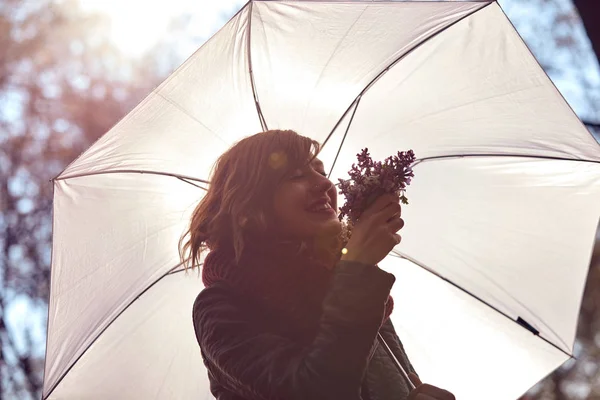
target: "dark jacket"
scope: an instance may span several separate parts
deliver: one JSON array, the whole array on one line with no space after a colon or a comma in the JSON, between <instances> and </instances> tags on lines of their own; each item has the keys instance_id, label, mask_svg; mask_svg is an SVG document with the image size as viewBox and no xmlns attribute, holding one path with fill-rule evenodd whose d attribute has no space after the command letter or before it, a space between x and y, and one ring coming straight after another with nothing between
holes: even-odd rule
<instances>
[{"instance_id":1,"label":"dark jacket","mask_svg":"<svg viewBox=\"0 0 600 400\"><path fill-rule=\"evenodd\" d=\"M408 373L414 371L389 318L382 326L382 310L395 280L394 276L376 267L348 261L340 261L335 268L330 289L323 302L322 313L316 335L308 337L289 327L284 316L271 313L268 309L239 296L224 282L201 291L194 304L193 318L196 335L207 370L213 395L219 400L269 400L273 399L304 400L332 399L337 400L405 400L408 395L408 384L377 339L378 330Z\"/></svg>"}]
</instances>

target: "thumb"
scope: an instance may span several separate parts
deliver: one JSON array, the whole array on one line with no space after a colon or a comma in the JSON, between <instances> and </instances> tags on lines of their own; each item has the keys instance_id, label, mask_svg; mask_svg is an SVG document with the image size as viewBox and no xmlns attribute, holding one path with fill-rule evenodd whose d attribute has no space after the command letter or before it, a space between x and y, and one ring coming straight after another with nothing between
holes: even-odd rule
<instances>
[{"instance_id":1,"label":"thumb","mask_svg":"<svg viewBox=\"0 0 600 400\"><path fill-rule=\"evenodd\" d=\"M409 375L410 380L411 380L415 387L416 388L422 385L423 384L419 378L415 373L410 372Z\"/></svg>"}]
</instances>

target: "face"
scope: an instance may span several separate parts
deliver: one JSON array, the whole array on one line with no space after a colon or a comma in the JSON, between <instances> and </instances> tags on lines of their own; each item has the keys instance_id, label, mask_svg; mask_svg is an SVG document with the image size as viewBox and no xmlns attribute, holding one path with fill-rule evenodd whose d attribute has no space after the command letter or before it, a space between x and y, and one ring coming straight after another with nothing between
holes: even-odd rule
<instances>
[{"instance_id":1,"label":"face","mask_svg":"<svg viewBox=\"0 0 600 400\"><path fill-rule=\"evenodd\" d=\"M323 163L315 158L309 165L292 172L276 189L273 207L278 233L286 238L307 239L322 235L335 234L342 228L337 216L337 189L327 177Z\"/></svg>"}]
</instances>

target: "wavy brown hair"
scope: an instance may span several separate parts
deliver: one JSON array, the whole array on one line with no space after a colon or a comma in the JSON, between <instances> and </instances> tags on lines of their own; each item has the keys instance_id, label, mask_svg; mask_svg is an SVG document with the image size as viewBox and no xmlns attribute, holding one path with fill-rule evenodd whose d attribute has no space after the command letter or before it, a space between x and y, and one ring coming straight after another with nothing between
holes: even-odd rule
<instances>
[{"instance_id":1,"label":"wavy brown hair","mask_svg":"<svg viewBox=\"0 0 600 400\"><path fill-rule=\"evenodd\" d=\"M180 255L186 268L198 266L202 252L222 246L234 246L236 262L239 262L245 244L253 237L265 234L269 231L272 220L271 212L275 190L281 181L296 169L305 165L318 155L321 147L318 142L290 130L271 130L247 137L238 142L220 156L213 168L209 189L193 212L189 228L179 242Z\"/></svg>"}]
</instances>

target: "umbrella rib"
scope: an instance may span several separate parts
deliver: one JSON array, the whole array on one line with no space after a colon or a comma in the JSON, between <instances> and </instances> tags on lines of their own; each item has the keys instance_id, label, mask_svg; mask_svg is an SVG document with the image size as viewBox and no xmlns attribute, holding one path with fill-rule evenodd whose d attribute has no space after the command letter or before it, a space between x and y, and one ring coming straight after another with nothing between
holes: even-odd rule
<instances>
[{"instance_id":1,"label":"umbrella rib","mask_svg":"<svg viewBox=\"0 0 600 400\"><path fill-rule=\"evenodd\" d=\"M495 157L518 158L529 158L547 160L570 161L591 163L600 164L600 161L595 160L579 159L575 159L562 157L550 156L535 155L515 154L504 154L482 153L477 153L473 154L466 154L448 155L427 157L423 158L417 159L413 165L413 167L423 162L435 160L476 157L490 157L497 158Z\"/></svg>"},{"instance_id":2,"label":"umbrella rib","mask_svg":"<svg viewBox=\"0 0 600 400\"><path fill-rule=\"evenodd\" d=\"M421 163L429 161L449 159L472 158L525 158L541 160L572 161L575 162L585 162L589 163L600 164L600 161L581 159L575 159L551 156L532 155L514 154L506 154L480 153L478 154L464 154L454 155L434 156L417 159L412 166L413 168ZM338 155L341 149L341 145L338 151ZM339 183L335 185L339 187ZM331 171L333 171L332 167Z\"/></svg>"},{"instance_id":3,"label":"umbrella rib","mask_svg":"<svg viewBox=\"0 0 600 400\"><path fill-rule=\"evenodd\" d=\"M360 103L360 97L356 103L355 102L356 105L352 114L349 122L337 152L334 160L331 166L328 176L328 178L330 178L332 174L339 155L343 146L345 140L349 130L351 124Z\"/></svg>"},{"instance_id":4,"label":"umbrella rib","mask_svg":"<svg viewBox=\"0 0 600 400\"><path fill-rule=\"evenodd\" d=\"M266 121L262 112L257 93L256 88L253 71L251 51L251 40L253 9L253 1L249 1L249 14L248 18L247 39L247 45L248 67L251 85L254 100L260 123L263 131L267 131L268 127Z\"/></svg>"},{"instance_id":5,"label":"umbrella rib","mask_svg":"<svg viewBox=\"0 0 600 400\"><path fill-rule=\"evenodd\" d=\"M323 143L323 148L342 121L349 112L354 104L357 103L362 96L386 73L400 61L427 42L441 33L452 27L466 18L483 9L491 4L493 4L497 1L491 1L482 5L481 7L474 10L465 15L438 31L433 33L418 43L417 43L407 51L395 59L374 77L362 90L351 103L334 126Z\"/></svg>"},{"instance_id":6,"label":"umbrella rib","mask_svg":"<svg viewBox=\"0 0 600 400\"><path fill-rule=\"evenodd\" d=\"M193 181L207 184L211 184L209 181L198 178L177 174L165 172L150 170L138 170L122 169L124 170L119 170L99 171L84 173L68 175L59 177L54 179L54 181L65 180L75 178L91 176L97 175L112 174L120 173L131 174L137 173L138 174L149 174L154 175L167 176L176 178L205 190L207 189L187 181Z\"/></svg>"},{"instance_id":7,"label":"umbrella rib","mask_svg":"<svg viewBox=\"0 0 600 400\"><path fill-rule=\"evenodd\" d=\"M436 272L413 258L402 253L396 250L392 250L392 255L409 261L435 276L446 282L473 298L497 312L518 325L531 332L531 330L509 316L481 298ZM571 358L576 358L552 342L536 333L534 335L561 352ZM544 324L553 333L560 338L551 328ZM567 347L566 343L561 340L561 343Z\"/></svg>"},{"instance_id":8,"label":"umbrella rib","mask_svg":"<svg viewBox=\"0 0 600 400\"><path fill-rule=\"evenodd\" d=\"M177 179L178 179L191 185L201 189L205 191L207 191L209 190L205 187L199 185L185 178L178 177Z\"/></svg>"},{"instance_id":9,"label":"umbrella rib","mask_svg":"<svg viewBox=\"0 0 600 400\"><path fill-rule=\"evenodd\" d=\"M56 382L50 389L47 395L42 397L42 400L46 400L53 392L76 364L106 330L137 300L155 285L167 276L172 275L176 273L186 271L185 269L176 270L183 264L179 263L164 274L141 292L114 317L91 342L85 349L69 367L60 377Z\"/></svg>"}]
</instances>

